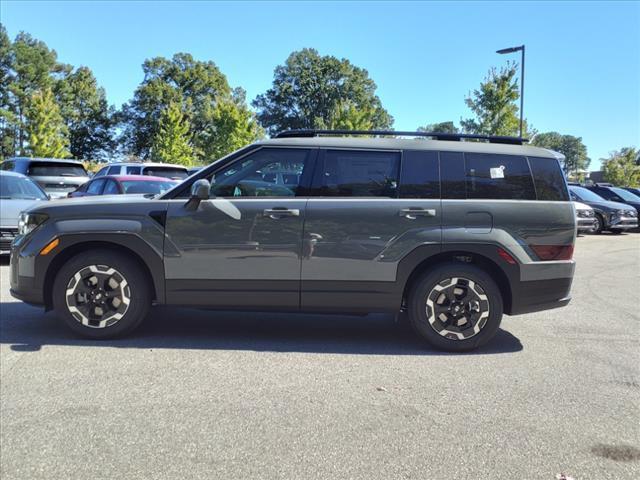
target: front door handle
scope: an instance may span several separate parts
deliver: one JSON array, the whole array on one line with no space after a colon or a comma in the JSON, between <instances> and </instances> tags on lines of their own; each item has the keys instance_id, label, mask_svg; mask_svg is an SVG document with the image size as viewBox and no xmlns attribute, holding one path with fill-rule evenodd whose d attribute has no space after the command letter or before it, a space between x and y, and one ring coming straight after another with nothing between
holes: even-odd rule
<instances>
[{"instance_id":1,"label":"front door handle","mask_svg":"<svg viewBox=\"0 0 640 480\"><path fill-rule=\"evenodd\" d=\"M263 215L270 218L275 219L286 217L297 217L301 214L299 209L289 209L282 207L275 207L277 208L263 210Z\"/></svg>"},{"instance_id":2,"label":"front door handle","mask_svg":"<svg viewBox=\"0 0 640 480\"><path fill-rule=\"evenodd\" d=\"M399 211L399 215L412 220L416 219L419 216L432 217L436 217L436 209L412 208L406 208Z\"/></svg>"}]
</instances>

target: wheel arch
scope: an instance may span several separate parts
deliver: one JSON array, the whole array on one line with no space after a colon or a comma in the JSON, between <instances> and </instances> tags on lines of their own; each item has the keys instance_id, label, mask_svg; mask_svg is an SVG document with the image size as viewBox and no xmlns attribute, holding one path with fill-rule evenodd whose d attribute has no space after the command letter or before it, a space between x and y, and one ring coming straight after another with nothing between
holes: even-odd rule
<instances>
[{"instance_id":1,"label":"wheel arch","mask_svg":"<svg viewBox=\"0 0 640 480\"><path fill-rule=\"evenodd\" d=\"M422 258L414 252L405 258L400 264L398 274L398 279L402 289L402 301L404 306L410 290L415 282L427 271L434 268L441 264L456 262L472 264L488 273L496 283L502 295L505 313L509 314L512 310L513 298L513 291L512 284L519 279L519 268L517 264L511 265L502 260L497 253L497 246L489 245L480 245L476 246L466 245L461 245L456 248L452 248ZM409 258L412 254L419 258L415 259ZM504 268L498 263L505 264Z\"/></svg>"},{"instance_id":2,"label":"wheel arch","mask_svg":"<svg viewBox=\"0 0 640 480\"><path fill-rule=\"evenodd\" d=\"M164 303L165 298L164 291L164 271L162 259L155 251L136 236L127 234L115 234L117 238L112 238L108 235L101 235L102 238L78 238L74 235L60 237L63 248L50 261L46 266L43 278L43 297L46 311L53 307L53 285L56 274L65 262L77 254L98 249L123 253L137 262L153 286L152 291L153 302Z\"/></svg>"}]
</instances>

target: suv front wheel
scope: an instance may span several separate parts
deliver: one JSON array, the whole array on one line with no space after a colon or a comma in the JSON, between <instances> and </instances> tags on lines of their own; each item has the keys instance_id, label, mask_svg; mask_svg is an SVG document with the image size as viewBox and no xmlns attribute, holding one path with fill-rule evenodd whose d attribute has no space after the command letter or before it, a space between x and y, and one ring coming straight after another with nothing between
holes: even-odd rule
<instances>
[{"instance_id":1,"label":"suv front wheel","mask_svg":"<svg viewBox=\"0 0 640 480\"><path fill-rule=\"evenodd\" d=\"M408 310L411 325L417 333L433 346L441 350L457 352L475 349L489 341L495 334L500 324L503 313L503 301L499 288L486 272L472 265L452 263L441 265L421 277L414 285L409 295Z\"/></svg>"},{"instance_id":2,"label":"suv front wheel","mask_svg":"<svg viewBox=\"0 0 640 480\"><path fill-rule=\"evenodd\" d=\"M140 324L148 312L151 302L148 279L136 262L120 253L108 250L97 250L92 252L85 252L72 257L60 270L55 279L53 287L53 303L55 311L73 331L85 337L96 339L107 339L122 336L130 332Z\"/></svg>"}]
</instances>

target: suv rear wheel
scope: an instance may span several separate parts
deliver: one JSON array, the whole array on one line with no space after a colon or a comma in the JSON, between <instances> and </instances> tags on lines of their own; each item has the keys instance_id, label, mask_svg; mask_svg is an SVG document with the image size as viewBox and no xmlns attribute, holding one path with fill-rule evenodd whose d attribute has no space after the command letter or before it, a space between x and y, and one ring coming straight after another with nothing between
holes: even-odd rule
<instances>
[{"instance_id":1,"label":"suv rear wheel","mask_svg":"<svg viewBox=\"0 0 640 480\"><path fill-rule=\"evenodd\" d=\"M148 279L137 263L120 253L107 250L98 250L93 252L78 254L67 261L55 278L53 289L53 304L56 312L72 330L83 336L94 339L107 339L125 335L137 327L145 317L151 303Z\"/></svg>"},{"instance_id":2,"label":"suv rear wheel","mask_svg":"<svg viewBox=\"0 0 640 480\"><path fill-rule=\"evenodd\" d=\"M475 349L489 341L495 334L501 322L503 311L503 302L499 288L487 273L472 265L450 263L442 265L421 277L414 285L409 296L409 317L411 325L417 333L433 346L442 350L457 352Z\"/></svg>"}]
</instances>

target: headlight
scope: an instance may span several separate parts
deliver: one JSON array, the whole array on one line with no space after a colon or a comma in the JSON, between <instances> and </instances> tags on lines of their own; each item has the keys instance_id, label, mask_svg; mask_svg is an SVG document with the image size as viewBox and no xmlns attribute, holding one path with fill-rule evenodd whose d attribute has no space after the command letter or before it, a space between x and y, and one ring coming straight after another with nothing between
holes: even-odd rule
<instances>
[{"instance_id":1,"label":"headlight","mask_svg":"<svg viewBox=\"0 0 640 480\"><path fill-rule=\"evenodd\" d=\"M48 219L48 217L46 214L38 213L26 213L24 212L20 214L18 228L18 235L26 235L34 230Z\"/></svg>"},{"instance_id":2,"label":"headlight","mask_svg":"<svg viewBox=\"0 0 640 480\"><path fill-rule=\"evenodd\" d=\"M626 216L631 217L637 217L637 211L635 210L627 210L625 213Z\"/></svg>"}]
</instances>

